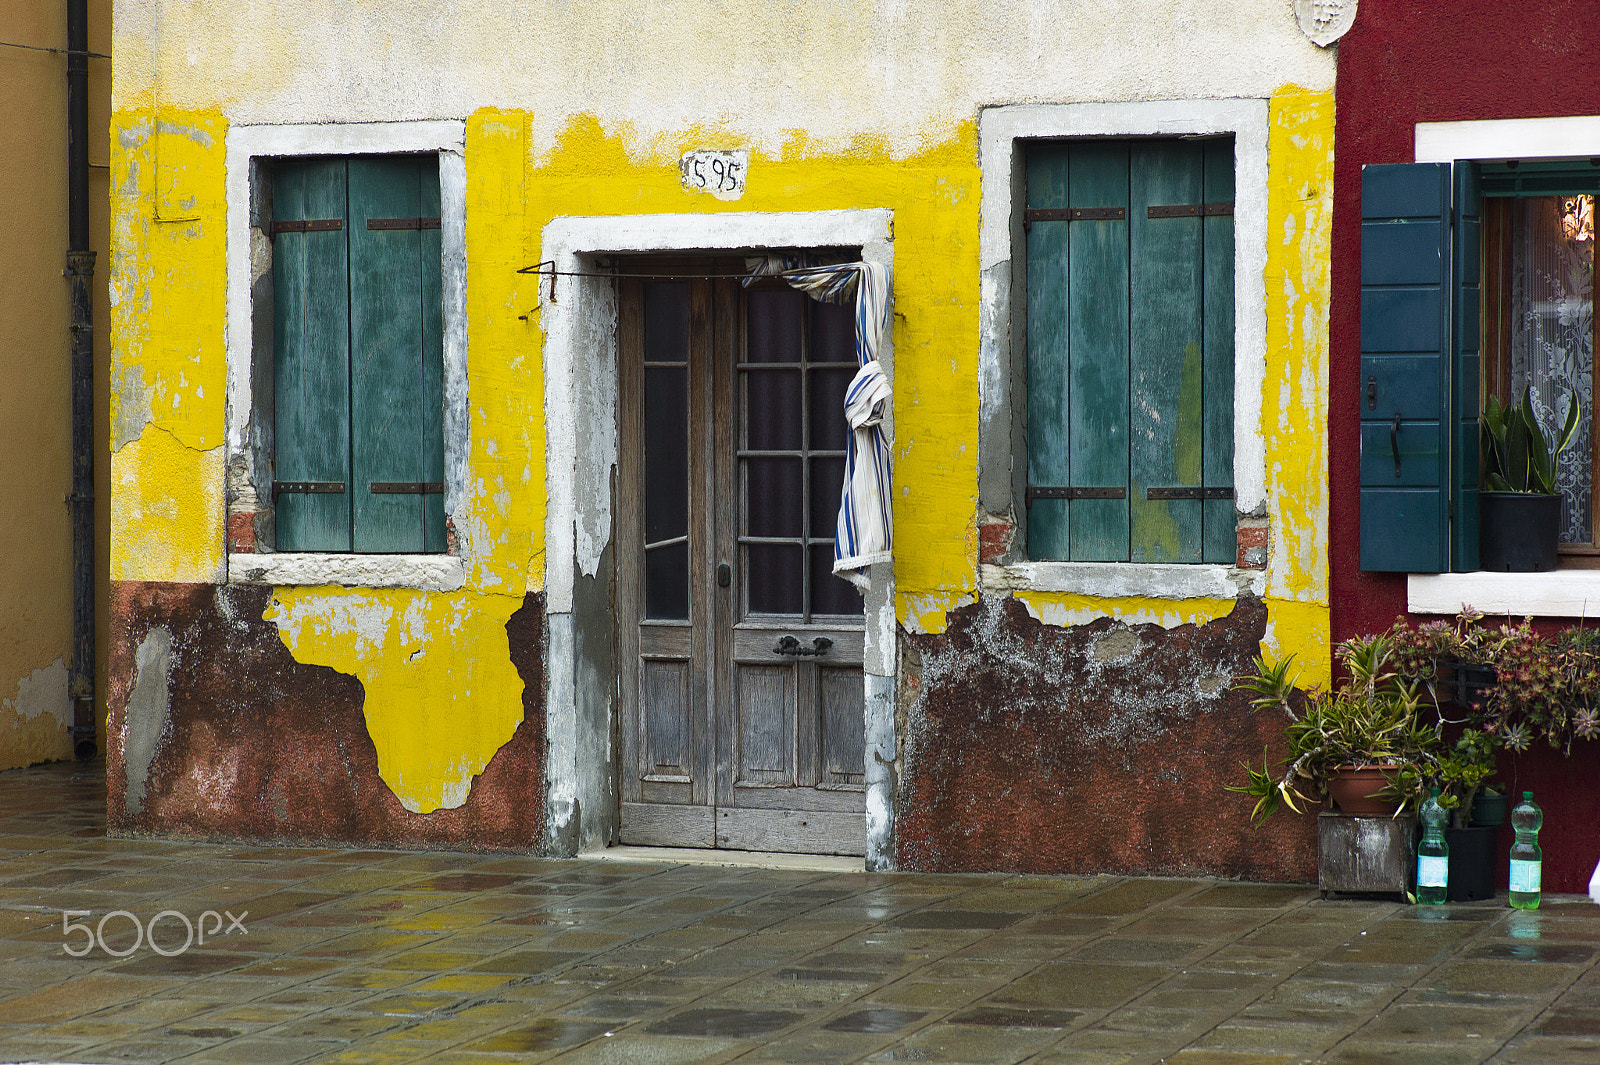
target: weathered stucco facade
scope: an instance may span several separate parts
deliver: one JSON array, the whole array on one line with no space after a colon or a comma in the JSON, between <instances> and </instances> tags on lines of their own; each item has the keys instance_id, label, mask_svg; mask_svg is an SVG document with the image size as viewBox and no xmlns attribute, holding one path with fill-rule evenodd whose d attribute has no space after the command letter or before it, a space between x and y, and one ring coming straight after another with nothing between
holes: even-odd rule
<instances>
[{"instance_id":1,"label":"weathered stucco facade","mask_svg":"<svg viewBox=\"0 0 1600 1065\"><path fill-rule=\"evenodd\" d=\"M614 472L617 450L616 299L603 279L517 273L544 260L573 273L599 270L614 254L846 246L893 267L894 566L874 566L865 599L867 863L878 867L1102 869L1303 878L1311 849L1303 834L1253 835L1246 800L1220 790L1271 738L1229 686L1257 652L1298 655L1310 682L1327 675L1329 651L1326 533L1327 282L1333 149L1333 57L1304 38L1284 2L912 4L526 4L453 10L336 9L292 2L223 9L151 1L118 3L112 172L113 450L112 822L122 830L536 847L561 854L610 842L617 826ZM1240 169L1235 421L1242 567L1021 563L1013 538L1009 305L1017 144L1037 137L1234 135ZM256 552L260 478L252 468L250 167L255 158L365 150L438 152L443 205L446 506L456 544L452 555L321 559ZM679 158L697 148L749 152L744 193L726 200L685 189Z\"/></svg>"},{"instance_id":2,"label":"weathered stucco facade","mask_svg":"<svg viewBox=\"0 0 1600 1065\"><path fill-rule=\"evenodd\" d=\"M71 513L66 501L73 488L70 283L64 275L68 246L68 119L66 6L53 0L25 0L7 5L6 41L31 48L6 47L0 57L0 98L8 101L0 125L13 149L0 164L0 187L6 191L0 226L0 379L0 489L7 503L0 524L0 770L73 757L73 586ZM94 286L95 379L104 382L109 335L104 283L107 241L106 130L109 119L111 4L89 3L89 81L89 228L102 283ZM94 569L105 568L106 507L99 505ZM96 390L96 423L103 426L106 400L103 384ZM103 502L109 482L102 458L95 495ZM104 586L100 587L98 643L104 647ZM96 687L103 692L103 655Z\"/></svg>"}]
</instances>

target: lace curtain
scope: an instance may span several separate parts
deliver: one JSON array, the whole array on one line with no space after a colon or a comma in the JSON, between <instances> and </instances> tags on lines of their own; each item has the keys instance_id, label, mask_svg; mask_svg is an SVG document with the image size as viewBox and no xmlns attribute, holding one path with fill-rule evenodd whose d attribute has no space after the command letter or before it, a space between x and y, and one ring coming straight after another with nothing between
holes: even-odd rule
<instances>
[{"instance_id":1,"label":"lace curtain","mask_svg":"<svg viewBox=\"0 0 1600 1065\"><path fill-rule=\"evenodd\" d=\"M1591 495L1593 490L1592 448L1595 236L1593 195L1518 198L1512 209L1511 260L1512 318L1510 332L1511 400L1517 400L1528 386L1535 416L1549 437L1554 437L1566 415L1569 392L1578 395L1581 422L1574 438L1557 462L1557 487L1562 497L1560 541L1584 545L1593 542Z\"/></svg>"}]
</instances>

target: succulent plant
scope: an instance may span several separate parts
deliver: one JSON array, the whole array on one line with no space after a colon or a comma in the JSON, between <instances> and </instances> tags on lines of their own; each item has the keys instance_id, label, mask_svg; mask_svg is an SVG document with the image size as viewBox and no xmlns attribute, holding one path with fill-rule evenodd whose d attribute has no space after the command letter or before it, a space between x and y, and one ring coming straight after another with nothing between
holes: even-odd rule
<instances>
[{"instance_id":1,"label":"succulent plant","mask_svg":"<svg viewBox=\"0 0 1600 1065\"><path fill-rule=\"evenodd\" d=\"M1511 406L1503 405L1497 396L1489 395L1481 416L1481 455L1482 487L1485 491L1555 494L1555 459L1572 441L1579 419L1579 405L1576 393L1570 393L1567 415L1553 448L1532 412L1530 390L1526 387L1522 399Z\"/></svg>"}]
</instances>

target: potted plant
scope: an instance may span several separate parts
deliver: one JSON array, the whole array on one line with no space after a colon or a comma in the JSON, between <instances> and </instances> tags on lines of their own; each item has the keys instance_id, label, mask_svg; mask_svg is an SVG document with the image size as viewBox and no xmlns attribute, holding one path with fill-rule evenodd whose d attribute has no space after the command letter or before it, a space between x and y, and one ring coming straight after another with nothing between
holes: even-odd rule
<instances>
[{"instance_id":1,"label":"potted plant","mask_svg":"<svg viewBox=\"0 0 1600 1065\"><path fill-rule=\"evenodd\" d=\"M1295 811L1329 797L1345 814L1386 816L1414 809L1421 800L1402 782L1432 761L1438 742L1436 730L1419 719L1420 695L1416 683L1402 679L1393 667L1390 639L1382 635L1345 640L1335 652L1347 676L1329 692L1313 688L1301 694L1290 673L1293 655L1274 666L1256 659L1256 673L1237 685L1255 693L1252 709L1279 709L1289 719L1284 731L1289 750L1281 774L1264 761L1260 771L1248 766L1248 783L1231 789L1258 799L1251 817L1259 823L1284 805Z\"/></svg>"},{"instance_id":2,"label":"potted plant","mask_svg":"<svg viewBox=\"0 0 1600 1065\"><path fill-rule=\"evenodd\" d=\"M1480 439L1479 547L1480 569L1502 571L1547 571L1555 568L1559 529L1560 498L1555 489L1555 459L1572 441L1580 414L1576 394L1571 394L1565 421L1552 447L1532 412L1530 390L1526 388L1522 399L1508 408L1494 395L1489 396L1482 413Z\"/></svg>"},{"instance_id":3,"label":"potted plant","mask_svg":"<svg viewBox=\"0 0 1600 1065\"><path fill-rule=\"evenodd\" d=\"M1431 787L1441 789L1437 801L1450 812L1450 822L1445 831L1449 862L1448 901L1474 901L1493 897L1497 865L1498 822L1483 824L1474 819L1478 799L1483 792L1496 769L1495 753L1499 746L1494 734L1475 727L1466 727L1453 745L1440 751L1422 763L1405 771L1401 789L1425 795Z\"/></svg>"}]
</instances>

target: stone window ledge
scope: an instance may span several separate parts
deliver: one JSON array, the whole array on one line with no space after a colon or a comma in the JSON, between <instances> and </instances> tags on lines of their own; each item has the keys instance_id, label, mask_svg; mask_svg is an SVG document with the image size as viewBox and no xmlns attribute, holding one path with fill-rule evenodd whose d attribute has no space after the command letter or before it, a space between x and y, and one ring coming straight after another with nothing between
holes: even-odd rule
<instances>
[{"instance_id":1,"label":"stone window ledge","mask_svg":"<svg viewBox=\"0 0 1600 1065\"><path fill-rule=\"evenodd\" d=\"M228 558L229 582L277 586L320 586L329 585L378 588L406 588L430 591L456 591L465 584L465 564L459 556L438 554L397 555L286 553L230 554Z\"/></svg>"},{"instance_id":2,"label":"stone window ledge","mask_svg":"<svg viewBox=\"0 0 1600 1065\"><path fill-rule=\"evenodd\" d=\"M1515 573L1483 571L1460 573L1407 575L1407 608L1410 613L1455 615L1465 604L1486 615L1550 617L1600 617L1600 569L1559 569L1551 572Z\"/></svg>"},{"instance_id":3,"label":"stone window ledge","mask_svg":"<svg viewBox=\"0 0 1600 1065\"><path fill-rule=\"evenodd\" d=\"M1162 599L1218 598L1227 599L1262 595L1265 585L1265 571L1209 564L1188 565L1087 562L1032 562L1007 565L981 565L979 582L984 591L1067 593L1106 598L1144 597Z\"/></svg>"}]
</instances>

